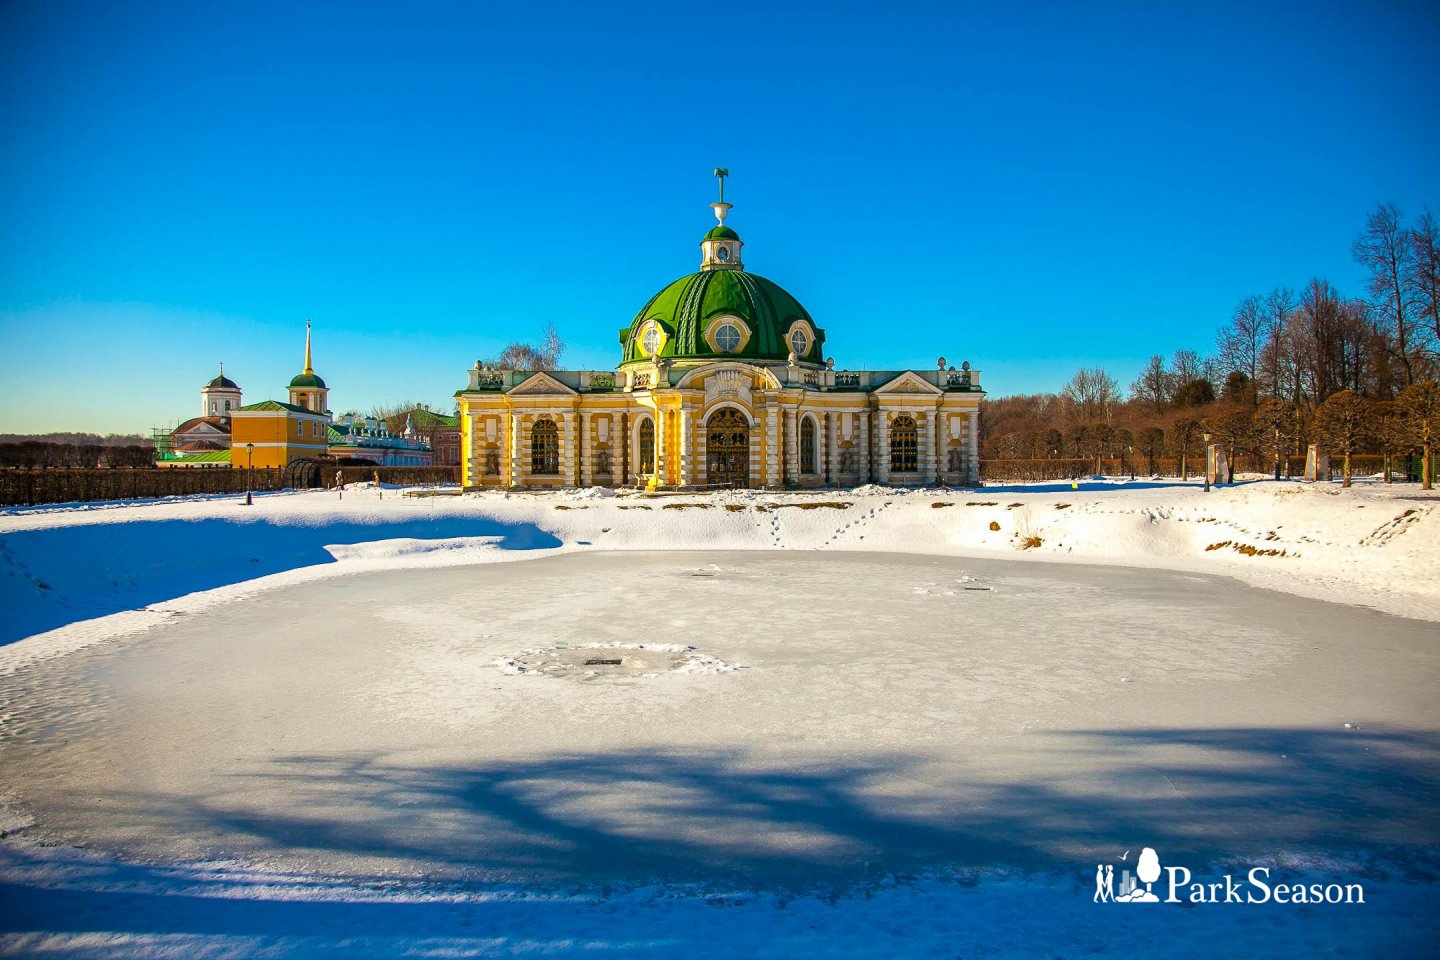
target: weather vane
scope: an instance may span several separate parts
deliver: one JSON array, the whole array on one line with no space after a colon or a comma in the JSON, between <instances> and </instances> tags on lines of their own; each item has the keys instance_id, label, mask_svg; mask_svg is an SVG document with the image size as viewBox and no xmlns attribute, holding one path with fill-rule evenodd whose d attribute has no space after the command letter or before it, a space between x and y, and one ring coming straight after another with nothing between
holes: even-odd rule
<instances>
[{"instance_id":1,"label":"weather vane","mask_svg":"<svg viewBox=\"0 0 1440 960\"><path fill-rule=\"evenodd\" d=\"M724 181L729 175L728 168L714 168L714 176L719 180L719 202L724 204Z\"/></svg>"}]
</instances>

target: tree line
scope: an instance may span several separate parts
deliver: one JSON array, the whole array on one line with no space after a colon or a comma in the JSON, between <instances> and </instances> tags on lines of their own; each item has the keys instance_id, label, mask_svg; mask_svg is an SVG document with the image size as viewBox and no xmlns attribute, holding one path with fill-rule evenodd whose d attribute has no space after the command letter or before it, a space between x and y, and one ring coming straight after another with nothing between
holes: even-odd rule
<instances>
[{"instance_id":1,"label":"tree line","mask_svg":"<svg viewBox=\"0 0 1440 960\"><path fill-rule=\"evenodd\" d=\"M130 443L77 442L39 438L0 443L0 468L13 468L150 467L154 461L154 448L151 442L138 437L124 437ZM88 435L69 435L84 437Z\"/></svg>"},{"instance_id":2,"label":"tree line","mask_svg":"<svg viewBox=\"0 0 1440 960\"><path fill-rule=\"evenodd\" d=\"M1175 457L1186 474L1202 452L1205 436L1229 450L1232 469L1237 454L1247 454L1271 464L1275 477L1312 442L1341 460L1346 485L1351 481L1351 457L1359 452L1383 455L1387 480L1393 463L1417 458L1424 489L1431 489L1436 428L1440 423L1440 227L1428 209L1409 225L1395 204L1382 203L1371 212L1351 251L1368 274L1363 295L1347 297L1326 280L1315 278L1298 291L1284 286L1242 298L1206 354L1183 348L1170 357L1151 356L1125 393L1103 368L1081 369L1057 392L991 399L982 418L982 456L990 459L1117 458L1145 462L1152 474L1160 457Z\"/></svg>"}]
</instances>

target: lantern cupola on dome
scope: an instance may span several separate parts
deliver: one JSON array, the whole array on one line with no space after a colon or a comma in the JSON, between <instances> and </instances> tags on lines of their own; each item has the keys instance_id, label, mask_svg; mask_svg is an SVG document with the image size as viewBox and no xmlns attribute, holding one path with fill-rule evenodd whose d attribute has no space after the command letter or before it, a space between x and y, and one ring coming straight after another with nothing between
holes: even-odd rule
<instances>
[{"instance_id":1,"label":"lantern cupola on dome","mask_svg":"<svg viewBox=\"0 0 1440 960\"><path fill-rule=\"evenodd\" d=\"M728 170L717 167L715 174L720 181L720 200L710 205L718 221L702 238L702 263L699 271L675 280L650 299L628 326L619 331L623 363L674 361L686 364L731 360L765 363L823 366L824 331L817 327L803 306L778 284L745 270L740 255L743 244L737 232L723 223L732 206L724 200L723 189Z\"/></svg>"}]
</instances>

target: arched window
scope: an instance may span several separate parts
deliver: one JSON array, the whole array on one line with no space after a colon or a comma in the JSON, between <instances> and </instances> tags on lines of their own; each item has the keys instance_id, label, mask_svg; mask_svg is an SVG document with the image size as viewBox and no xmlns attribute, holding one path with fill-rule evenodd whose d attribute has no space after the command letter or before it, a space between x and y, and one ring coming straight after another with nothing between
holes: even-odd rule
<instances>
[{"instance_id":1,"label":"arched window","mask_svg":"<svg viewBox=\"0 0 1440 960\"><path fill-rule=\"evenodd\" d=\"M552 419L539 419L533 424L531 438L531 475L559 475L559 442L557 426Z\"/></svg>"},{"instance_id":2,"label":"arched window","mask_svg":"<svg viewBox=\"0 0 1440 960\"><path fill-rule=\"evenodd\" d=\"M811 417L802 417L799 431L800 453L800 469L802 474L815 474L817 457L815 422Z\"/></svg>"},{"instance_id":3,"label":"arched window","mask_svg":"<svg viewBox=\"0 0 1440 960\"><path fill-rule=\"evenodd\" d=\"M894 472L914 472L918 470L917 453L917 425L915 419L907 415L899 415L891 422L890 433L890 470Z\"/></svg>"},{"instance_id":4,"label":"arched window","mask_svg":"<svg viewBox=\"0 0 1440 960\"><path fill-rule=\"evenodd\" d=\"M655 425L652 419L647 418L641 422L639 433L639 472L643 474L655 473Z\"/></svg>"}]
</instances>

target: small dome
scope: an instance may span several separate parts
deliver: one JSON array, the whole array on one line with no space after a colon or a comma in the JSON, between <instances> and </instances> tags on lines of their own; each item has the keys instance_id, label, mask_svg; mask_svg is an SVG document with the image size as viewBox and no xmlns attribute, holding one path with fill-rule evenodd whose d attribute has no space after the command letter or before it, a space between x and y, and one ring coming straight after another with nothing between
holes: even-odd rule
<instances>
[{"instance_id":1,"label":"small dome","mask_svg":"<svg viewBox=\"0 0 1440 960\"><path fill-rule=\"evenodd\" d=\"M206 388L222 388L239 389L238 384L221 374L206 384Z\"/></svg>"},{"instance_id":2,"label":"small dome","mask_svg":"<svg viewBox=\"0 0 1440 960\"><path fill-rule=\"evenodd\" d=\"M740 238L737 232L726 226L722 225L718 225L707 232L702 239L702 243L708 240L722 239L739 240Z\"/></svg>"},{"instance_id":3,"label":"small dome","mask_svg":"<svg viewBox=\"0 0 1440 960\"><path fill-rule=\"evenodd\" d=\"M323 379L313 373L303 373L293 378L289 386L292 388L314 388L325 389L326 385Z\"/></svg>"}]
</instances>

